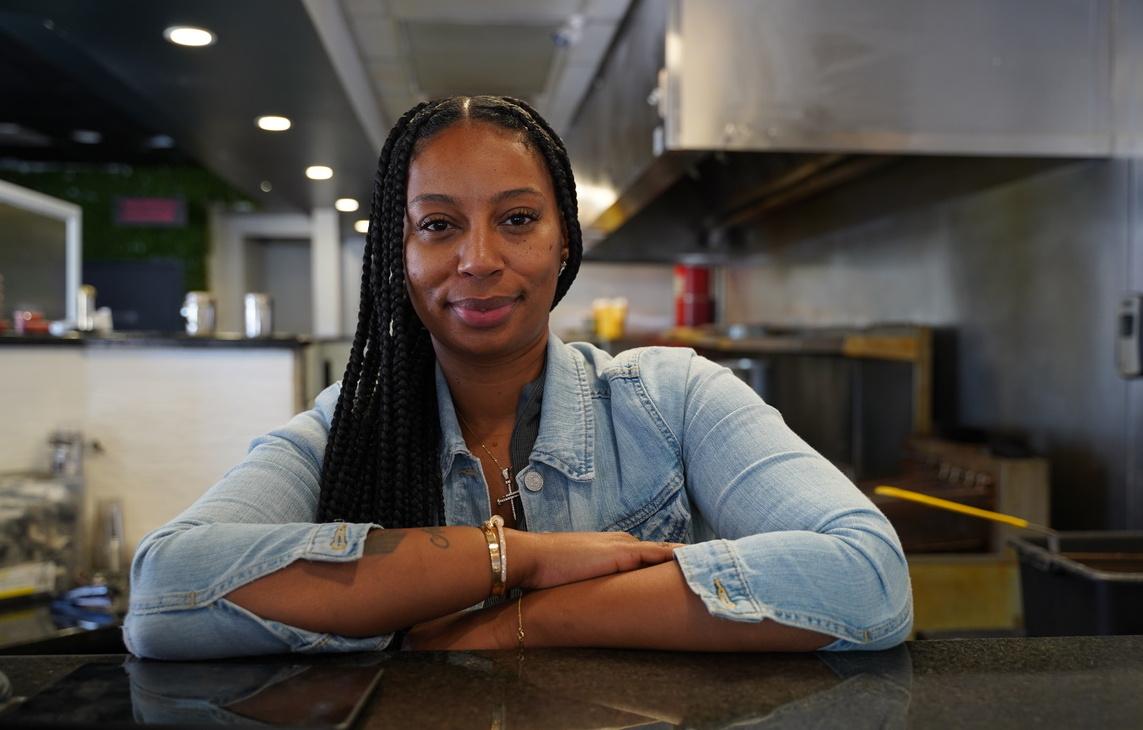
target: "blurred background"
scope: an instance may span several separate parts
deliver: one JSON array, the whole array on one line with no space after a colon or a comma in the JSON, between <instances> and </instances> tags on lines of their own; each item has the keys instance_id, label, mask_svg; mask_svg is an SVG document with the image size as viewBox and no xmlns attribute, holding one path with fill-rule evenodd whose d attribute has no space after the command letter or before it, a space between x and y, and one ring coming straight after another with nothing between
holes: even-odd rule
<instances>
[{"instance_id":1,"label":"blurred background","mask_svg":"<svg viewBox=\"0 0 1143 730\"><path fill-rule=\"evenodd\" d=\"M0 0L0 540L0 598L40 607L0 624L0 645L56 635L61 626L113 626L126 589L124 569L139 538L180 512L243 456L250 439L286 421L341 375L356 320L364 230L377 154L392 122L417 101L455 94L505 94L525 99L549 120L567 144L576 174L586 253L578 280L551 317L555 333L614 351L645 345L689 346L733 369L890 514L910 554L921 636L1029 632L1029 596L1009 541L1029 533L872 494L876 484L896 485L1075 532L1143 531L1143 390L1139 322L1143 307L1143 4L1135 0L967 0L953 4L904 0L274 0ZM77 619L66 590L106 586L105 604ZM1084 552L1143 554L1138 533L1128 542Z\"/></svg>"}]
</instances>

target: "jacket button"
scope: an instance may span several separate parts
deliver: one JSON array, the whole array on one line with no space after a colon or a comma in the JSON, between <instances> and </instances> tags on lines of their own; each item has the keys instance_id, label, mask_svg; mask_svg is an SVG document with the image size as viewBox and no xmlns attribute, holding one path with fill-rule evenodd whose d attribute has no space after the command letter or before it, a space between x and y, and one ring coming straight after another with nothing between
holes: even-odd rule
<instances>
[{"instance_id":1,"label":"jacket button","mask_svg":"<svg viewBox=\"0 0 1143 730\"><path fill-rule=\"evenodd\" d=\"M539 473L535 471L530 471L524 475L524 486L530 491L537 492L542 490L544 481L543 476Z\"/></svg>"}]
</instances>

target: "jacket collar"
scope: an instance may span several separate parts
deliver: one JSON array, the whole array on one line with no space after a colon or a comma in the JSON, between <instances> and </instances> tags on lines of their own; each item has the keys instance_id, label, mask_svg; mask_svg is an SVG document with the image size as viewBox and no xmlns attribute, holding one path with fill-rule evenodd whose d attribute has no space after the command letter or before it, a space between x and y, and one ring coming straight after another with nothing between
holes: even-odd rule
<instances>
[{"instance_id":1,"label":"jacket collar","mask_svg":"<svg viewBox=\"0 0 1143 730\"><path fill-rule=\"evenodd\" d=\"M553 333L549 332L540 427L531 455L534 460L547 464L572 480L587 481L594 479L594 416L591 400L591 391L583 358L575 350L564 343ZM440 464L442 478L446 481L456 455L470 453L463 439L447 383L438 362L435 369L438 413L441 427Z\"/></svg>"}]
</instances>

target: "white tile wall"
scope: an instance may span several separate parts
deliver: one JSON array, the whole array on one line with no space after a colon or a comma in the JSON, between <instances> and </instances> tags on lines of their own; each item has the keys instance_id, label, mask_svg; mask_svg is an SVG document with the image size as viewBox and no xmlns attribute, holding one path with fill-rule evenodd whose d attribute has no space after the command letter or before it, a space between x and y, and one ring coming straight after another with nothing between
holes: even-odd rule
<instances>
[{"instance_id":1,"label":"white tile wall","mask_svg":"<svg viewBox=\"0 0 1143 730\"><path fill-rule=\"evenodd\" d=\"M86 438L99 440L103 453L88 452L85 463L88 515L99 499L121 500L127 544L133 547L145 533L175 516L244 456L251 439L288 421L297 408L299 367L293 349L253 349L157 347L122 348L6 347L0 354L0 470L44 469L47 464L47 436L61 426L80 427Z\"/></svg>"}]
</instances>

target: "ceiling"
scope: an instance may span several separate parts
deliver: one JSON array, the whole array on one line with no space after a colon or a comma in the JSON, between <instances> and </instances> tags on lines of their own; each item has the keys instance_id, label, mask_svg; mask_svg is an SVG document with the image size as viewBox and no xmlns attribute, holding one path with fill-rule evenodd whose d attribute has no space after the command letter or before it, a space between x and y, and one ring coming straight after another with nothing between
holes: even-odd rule
<instances>
[{"instance_id":1,"label":"ceiling","mask_svg":"<svg viewBox=\"0 0 1143 730\"><path fill-rule=\"evenodd\" d=\"M565 131L630 5L632 0L484 0L477 2L462 0L340 0L341 8L352 29L353 38L383 112L392 121L419 100L460 93L483 93L513 95L532 103L557 131Z\"/></svg>"},{"instance_id":2,"label":"ceiling","mask_svg":"<svg viewBox=\"0 0 1143 730\"><path fill-rule=\"evenodd\" d=\"M630 0L273 0L121 0L112 3L69 0L0 0L0 168L73 162L131 164L199 162L268 210L296 211L329 206L338 196L368 201L377 152L392 121L419 100L462 92L516 95L534 104L560 131L568 126L629 6ZM177 47L163 40L162 29L177 23L209 28L218 40L206 48ZM254 118L268 113L288 116L294 124L288 131L270 134L255 127ZM313 182L304 176L305 167L318 164L334 168L333 179ZM345 215L349 226L362 213Z\"/></svg>"}]
</instances>

